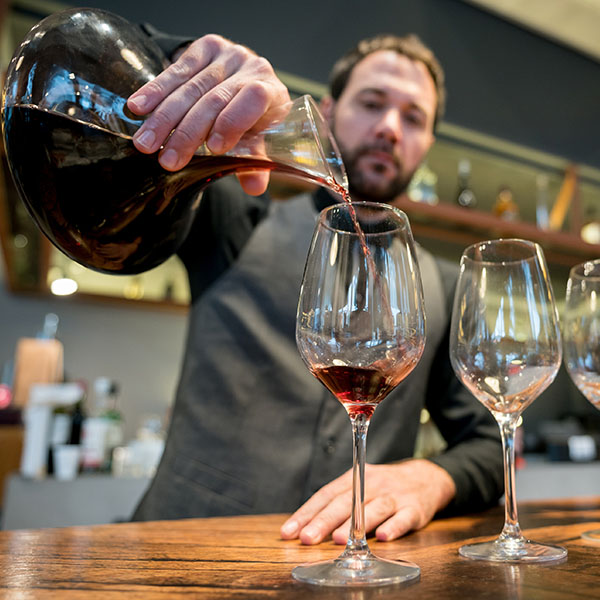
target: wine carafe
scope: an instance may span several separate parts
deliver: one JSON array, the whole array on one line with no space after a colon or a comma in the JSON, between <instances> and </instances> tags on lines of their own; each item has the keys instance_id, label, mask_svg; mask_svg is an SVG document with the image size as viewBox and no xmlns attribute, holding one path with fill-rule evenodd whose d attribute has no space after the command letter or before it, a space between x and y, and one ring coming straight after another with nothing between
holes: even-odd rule
<instances>
[{"instance_id":1,"label":"wine carafe","mask_svg":"<svg viewBox=\"0 0 600 600\"><path fill-rule=\"evenodd\" d=\"M130 95L161 72L169 64L158 46L136 26L116 15L97 9L69 9L49 16L34 27L19 46L9 66L4 92L3 129L7 159L20 195L40 229L66 255L83 265L101 272L131 274L154 268L173 254L186 237L198 207L198 191L209 182L231 173L261 169L276 170L340 190L348 187L341 157L330 131L313 100L308 95L265 115L252 131L248 132L234 149L223 155L212 155L205 145L198 149L189 165L176 173L163 170L155 156L137 152L131 139L144 120L130 112L125 104Z\"/></svg>"}]
</instances>

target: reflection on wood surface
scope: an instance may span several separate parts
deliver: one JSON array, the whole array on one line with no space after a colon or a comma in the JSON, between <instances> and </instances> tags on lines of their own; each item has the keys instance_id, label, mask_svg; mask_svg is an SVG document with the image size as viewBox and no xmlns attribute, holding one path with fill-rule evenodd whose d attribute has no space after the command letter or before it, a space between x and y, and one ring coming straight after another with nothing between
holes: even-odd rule
<instances>
[{"instance_id":1,"label":"reflection on wood surface","mask_svg":"<svg viewBox=\"0 0 600 600\"><path fill-rule=\"evenodd\" d=\"M328 559L339 555L340 548L329 541L313 548L279 538L279 528L284 519L282 515L250 516L4 532L0 533L0 595L4 598L103 598L151 599L156 598L349 598L359 600L375 598L451 599L554 598L596 597L600 588L600 547L579 537L583 531L600 525L600 497L579 500L521 503L521 522L526 536L542 542L551 542L566 546L569 553L566 562L553 565L528 565L500 564L471 561L460 557L456 550L466 541L481 537L496 537L503 524L501 507L476 515L436 520L423 530L391 543L370 542L375 553L384 558L399 558L415 562L421 567L421 580L410 585L348 590L336 588L325 589L301 584L291 578L291 570L296 564Z\"/></svg>"}]
</instances>

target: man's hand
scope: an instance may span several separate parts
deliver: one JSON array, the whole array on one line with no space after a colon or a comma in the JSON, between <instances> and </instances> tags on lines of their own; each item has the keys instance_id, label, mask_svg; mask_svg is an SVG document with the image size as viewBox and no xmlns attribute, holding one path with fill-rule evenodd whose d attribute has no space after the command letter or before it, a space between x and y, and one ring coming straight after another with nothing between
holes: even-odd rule
<instances>
[{"instance_id":1,"label":"man's hand","mask_svg":"<svg viewBox=\"0 0 600 600\"><path fill-rule=\"evenodd\" d=\"M449 474L442 468L428 460L416 459L393 464L379 465L365 465L365 528L367 532L374 530L378 541L391 541L412 530L422 528L432 519L436 512L446 506L456 493L455 485ZM330 534L335 543L343 544L347 541L350 523L352 488L352 472L348 471L319 490L286 521L280 530L283 539L299 538L303 544L317 544Z\"/></svg>"},{"instance_id":2,"label":"man's hand","mask_svg":"<svg viewBox=\"0 0 600 600\"><path fill-rule=\"evenodd\" d=\"M289 101L288 91L275 74L269 62L246 48L216 35L206 35L188 46L172 65L128 98L128 108L137 115L151 114L134 136L134 145L143 153L154 153L163 146L159 156L159 163L168 171L177 171L188 163L196 149L206 142L212 153L223 153L234 147L244 133L248 130L270 109ZM263 192L268 182L268 173L260 172L239 178L247 192L255 194Z\"/></svg>"}]
</instances>

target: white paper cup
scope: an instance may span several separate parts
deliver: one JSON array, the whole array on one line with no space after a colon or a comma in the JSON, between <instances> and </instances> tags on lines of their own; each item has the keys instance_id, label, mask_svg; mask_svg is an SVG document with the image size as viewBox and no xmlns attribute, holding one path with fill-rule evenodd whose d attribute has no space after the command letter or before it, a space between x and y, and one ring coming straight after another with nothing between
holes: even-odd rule
<instances>
[{"instance_id":1,"label":"white paper cup","mask_svg":"<svg viewBox=\"0 0 600 600\"><path fill-rule=\"evenodd\" d=\"M79 445L55 445L53 448L53 455L54 475L57 480L66 481L76 479L79 469L81 450Z\"/></svg>"}]
</instances>

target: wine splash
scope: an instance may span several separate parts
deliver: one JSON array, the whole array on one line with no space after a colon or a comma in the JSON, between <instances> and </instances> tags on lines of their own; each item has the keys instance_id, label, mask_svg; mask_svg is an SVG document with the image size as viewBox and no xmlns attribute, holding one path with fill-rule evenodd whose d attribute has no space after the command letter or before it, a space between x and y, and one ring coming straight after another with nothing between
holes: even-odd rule
<instances>
[{"instance_id":1,"label":"wine splash","mask_svg":"<svg viewBox=\"0 0 600 600\"><path fill-rule=\"evenodd\" d=\"M374 284L380 292L381 297L385 313L389 320L388 322L392 327L393 321L393 315L388 298L383 289L383 284L376 268L372 254L368 246L364 232L361 227L348 189L345 188L334 181L329 181L328 186L332 191L340 195L344 201L348 206L351 219L359 240L360 245L367 264L367 272L372 275Z\"/></svg>"}]
</instances>

